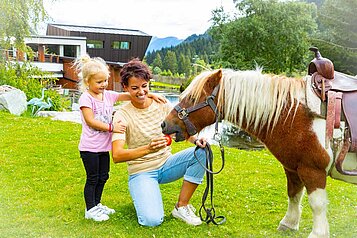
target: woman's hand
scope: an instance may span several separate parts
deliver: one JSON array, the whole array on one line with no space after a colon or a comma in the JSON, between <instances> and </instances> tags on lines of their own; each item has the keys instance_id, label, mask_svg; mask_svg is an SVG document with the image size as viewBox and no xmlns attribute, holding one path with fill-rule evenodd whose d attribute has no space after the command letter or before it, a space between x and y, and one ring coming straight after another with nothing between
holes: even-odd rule
<instances>
[{"instance_id":1,"label":"woman's hand","mask_svg":"<svg viewBox=\"0 0 357 238\"><path fill-rule=\"evenodd\" d=\"M167 146L167 140L165 136L160 136L162 137L153 138L149 144L148 147L151 153L156 152L163 148Z\"/></svg>"},{"instance_id":2,"label":"woman's hand","mask_svg":"<svg viewBox=\"0 0 357 238\"><path fill-rule=\"evenodd\" d=\"M125 133L126 129L126 124L123 122L119 120L120 121L114 122L113 123L113 132L118 133Z\"/></svg>"},{"instance_id":3,"label":"woman's hand","mask_svg":"<svg viewBox=\"0 0 357 238\"><path fill-rule=\"evenodd\" d=\"M150 93L149 92L148 97L153 99L154 100L159 103L165 103L163 104L167 103L167 99L162 95Z\"/></svg>"},{"instance_id":4,"label":"woman's hand","mask_svg":"<svg viewBox=\"0 0 357 238\"><path fill-rule=\"evenodd\" d=\"M206 138L202 138L198 139L195 139L193 143L197 146L201 148L205 148L205 147L207 143L207 142Z\"/></svg>"}]
</instances>

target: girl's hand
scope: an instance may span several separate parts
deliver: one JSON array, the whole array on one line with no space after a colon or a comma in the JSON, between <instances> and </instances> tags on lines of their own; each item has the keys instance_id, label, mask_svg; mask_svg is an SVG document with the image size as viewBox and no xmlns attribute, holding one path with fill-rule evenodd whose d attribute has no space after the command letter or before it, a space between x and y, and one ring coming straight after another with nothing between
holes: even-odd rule
<instances>
[{"instance_id":1,"label":"girl's hand","mask_svg":"<svg viewBox=\"0 0 357 238\"><path fill-rule=\"evenodd\" d=\"M113 132L118 133L125 133L126 129L126 125L125 123L121 121L116 121L118 122L113 122Z\"/></svg>"},{"instance_id":2,"label":"girl's hand","mask_svg":"<svg viewBox=\"0 0 357 238\"><path fill-rule=\"evenodd\" d=\"M149 150L153 153L154 152L156 152L163 148L167 146L167 140L165 136L160 136L162 137L153 138L149 144L148 146Z\"/></svg>"},{"instance_id":3,"label":"girl's hand","mask_svg":"<svg viewBox=\"0 0 357 238\"><path fill-rule=\"evenodd\" d=\"M167 99L162 95L150 93L149 92L148 97L153 99L154 100L159 103L163 103L163 104L167 103Z\"/></svg>"}]
</instances>

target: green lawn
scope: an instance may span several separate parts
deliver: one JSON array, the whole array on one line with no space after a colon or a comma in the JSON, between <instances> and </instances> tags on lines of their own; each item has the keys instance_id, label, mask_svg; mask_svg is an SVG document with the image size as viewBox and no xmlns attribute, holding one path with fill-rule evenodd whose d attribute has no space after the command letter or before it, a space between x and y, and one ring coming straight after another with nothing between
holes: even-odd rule
<instances>
[{"instance_id":1,"label":"green lawn","mask_svg":"<svg viewBox=\"0 0 357 238\"><path fill-rule=\"evenodd\" d=\"M226 216L227 222L220 226L202 224L199 228L190 226L173 218L170 213L176 201L182 180L162 187L166 218L163 224L155 228L147 228L139 226L127 187L127 173L125 164L111 164L111 173L104 192L102 202L118 211L107 222L98 223L84 219L84 209L83 188L85 180L85 172L77 148L80 132L80 125L68 122L55 121L45 118L16 117L4 112L0 113L0 237L149 237L153 238L182 237L307 237L311 230L312 222L311 212L305 195L303 203L303 213L299 232L279 233L276 229L286 210L287 202L284 170L268 151L248 151L226 148L226 167L220 174L215 176L215 204L217 214ZM356 186L328 178L329 207L328 214L331 237L353 238L357 236L357 194ZM200 186L191 202L195 207L199 208L204 186ZM190 145L184 143L173 143L173 151L179 151ZM216 163L215 168L219 167L219 152L215 146L214 151Z\"/></svg>"}]
</instances>

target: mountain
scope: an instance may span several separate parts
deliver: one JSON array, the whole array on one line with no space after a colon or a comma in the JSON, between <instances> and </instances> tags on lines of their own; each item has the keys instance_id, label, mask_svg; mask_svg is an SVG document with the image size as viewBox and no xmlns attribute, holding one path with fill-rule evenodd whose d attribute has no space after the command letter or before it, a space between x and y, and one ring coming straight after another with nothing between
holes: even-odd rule
<instances>
[{"instance_id":1,"label":"mountain","mask_svg":"<svg viewBox=\"0 0 357 238\"><path fill-rule=\"evenodd\" d=\"M179 39L175 37L171 37L159 38L154 36L151 40L147 49L146 54L155 50L159 50L166 47L175 46L181 43L184 40Z\"/></svg>"},{"instance_id":2,"label":"mountain","mask_svg":"<svg viewBox=\"0 0 357 238\"><path fill-rule=\"evenodd\" d=\"M206 33L202 35L200 35L194 34L188 37L184 40L185 43L189 43L195 41L195 40L200 38L202 37L206 37L207 33Z\"/></svg>"}]
</instances>

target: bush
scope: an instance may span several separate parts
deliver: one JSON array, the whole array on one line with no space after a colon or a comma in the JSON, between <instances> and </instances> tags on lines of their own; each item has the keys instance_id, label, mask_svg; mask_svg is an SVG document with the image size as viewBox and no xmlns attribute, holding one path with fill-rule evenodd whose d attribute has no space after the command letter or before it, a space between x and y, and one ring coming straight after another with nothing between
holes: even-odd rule
<instances>
[{"instance_id":1,"label":"bush","mask_svg":"<svg viewBox=\"0 0 357 238\"><path fill-rule=\"evenodd\" d=\"M55 82L59 79L46 77L48 75L36 67L34 67L29 63L18 63L6 61L0 62L0 85L9 85L17 88L21 90L26 94L27 100L29 100L34 97L41 98L42 88L48 88L56 83ZM53 105L50 109L58 111L68 108L70 103L68 99L62 98L55 90L48 89L45 92L44 102L49 98L53 101Z\"/></svg>"}]
</instances>

